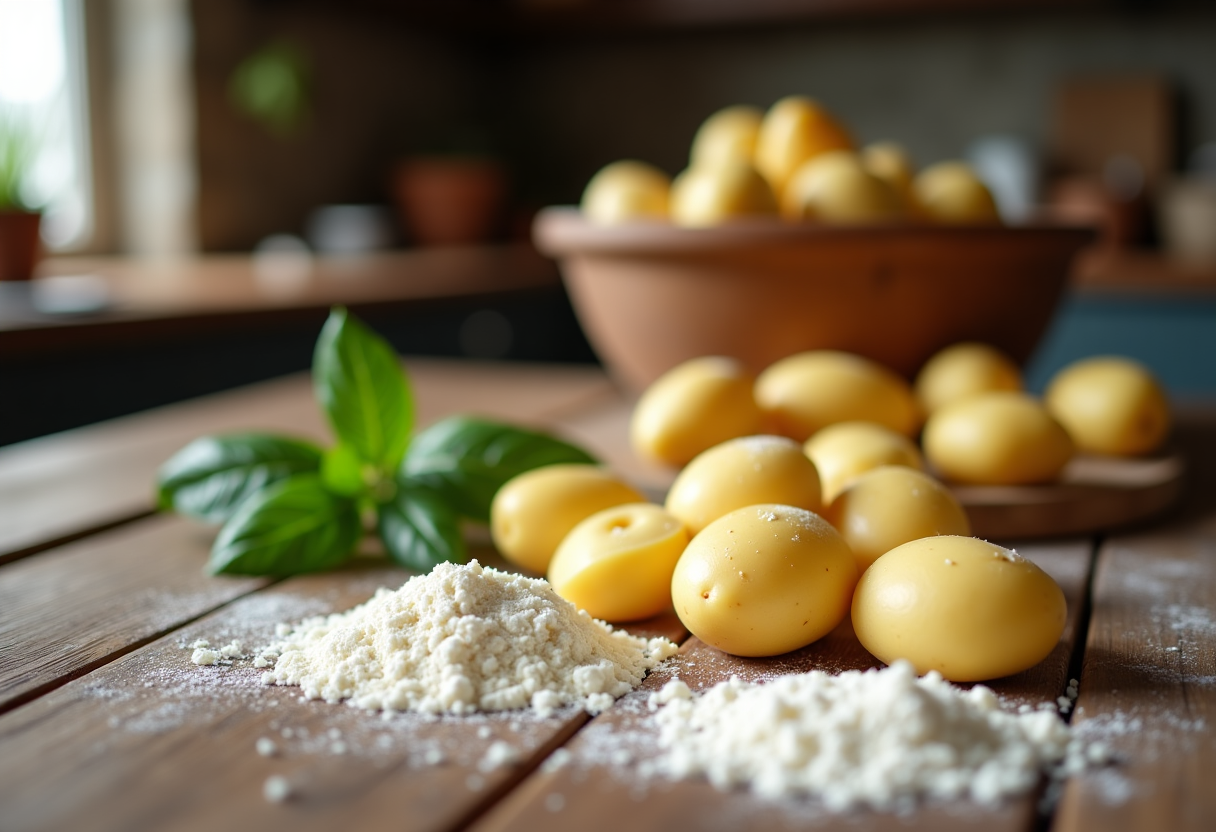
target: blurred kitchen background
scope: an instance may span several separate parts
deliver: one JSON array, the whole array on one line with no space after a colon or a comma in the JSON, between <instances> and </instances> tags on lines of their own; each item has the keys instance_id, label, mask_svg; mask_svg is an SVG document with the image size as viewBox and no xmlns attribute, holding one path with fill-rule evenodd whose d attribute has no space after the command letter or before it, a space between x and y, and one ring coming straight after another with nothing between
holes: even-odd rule
<instances>
[{"instance_id":1,"label":"blurred kitchen background","mask_svg":"<svg viewBox=\"0 0 1216 832\"><path fill-rule=\"evenodd\" d=\"M1098 352L1129 354L1148 363L1179 399L1216 397L1216 3L1111 0L399 0L0 0L0 132L19 121L34 125L40 153L22 187L26 204L43 207L40 279L0 285L0 445L308 367L326 304L339 297L407 353L501 360L593 361L553 266L528 249L530 218L543 205L576 203L588 178L607 162L628 157L650 161L674 175L685 166L691 134L710 112L733 103L767 106L788 93L812 95L846 122L862 142L895 139L922 165L950 158L970 158L994 190L1008 220L1026 219L1044 208L1098 226L1100 239L1076 266L1072 289L1027 374L1032 390L1067 360Z\"/></svg>"}]
</instances>

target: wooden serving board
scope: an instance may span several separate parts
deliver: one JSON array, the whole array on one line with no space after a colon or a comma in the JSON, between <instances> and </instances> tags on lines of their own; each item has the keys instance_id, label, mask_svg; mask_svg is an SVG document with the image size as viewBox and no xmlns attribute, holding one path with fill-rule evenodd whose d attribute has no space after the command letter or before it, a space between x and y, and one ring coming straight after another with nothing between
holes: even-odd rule
<instances>
[{"instance_id":1,"label":"wooden serving board","mask_svg":"<svg viewBox=\"0 0 1216 832\"><path fill-rule=\"evenodd\" d=\"M1106 531L1154 517L1174 504L1183 492L1186 467L1184 454L1173 447L1156 455L1142 458L1121 458L1081 455L1070 462L1058 484L1031 486L977 486L949 484L968 512L974 536L997 540L1052 538ZM598 403L594 409L572 414L563 421L564 434L592 450L651 499L661 503L676 474L674 470L640 459L630 446L628 427L635 401L623 395Z\"/></svg>"},{"instance_id":2,"label":"wooden serving board","mask_svg":"<svg viewBox=\"0 0 1216 832\"><path fill-rule=\"evenodd\" d=\"M1033 486L987 486L951 485L951 489L966 509L975 536L992 539L1056 537L1109 530L1153 517L1173 504L1182 493L1186 466L1183 456L1175 451L1156 456L1130 459L1082 455L1070 462L1059 483Z\"/></svg>"}]
</instances>

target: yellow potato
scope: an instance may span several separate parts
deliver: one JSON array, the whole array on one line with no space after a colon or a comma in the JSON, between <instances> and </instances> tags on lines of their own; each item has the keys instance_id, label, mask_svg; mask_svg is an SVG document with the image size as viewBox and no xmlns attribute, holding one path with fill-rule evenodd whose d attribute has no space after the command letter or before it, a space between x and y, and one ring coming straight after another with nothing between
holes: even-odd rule
<instances>
[{"instance_id":1,"label":"yellow potato","mask_svg":"<svg viewBox=\"0 0 1216 832\"><path fill-rule=\"evenodd\" d=\"M752 217L773 216L777 214L777 203L771 186L749 163L738 161L711 166L691 167L677 176L672 186L670 209L671 220L677 225L687 227L711 227L733 219Z\"/></svg>"},{"instance_id":2,"label":"yellow potato","mask_svg":"<svg viewBox=\"0 0 1216 832\"><path fill-rule=\"evenodd\" d=\"M932 221L944 224L1000 224L1001 218L992 194L969 165L961 162L943 162L925 169L914 179L913 192L918 212Z\"/></svg>"},{"instance_id":3,"label":"yellow potato","mask_svg":"<svg viewBox=\"0 0 1216 832\"><path fill-rule=\"evenodd\" d=\"M729 440L713 447L694 458L676 477L668 492L665 505L668 511L678 518L695 534L719 517L741 507L761 503L779 503L817 512L822 508L820 483L816 469L799 444L785 437L758 435Z\"/></svg>"},{"instance_id":4,"label":"yellow potato","mask_svg":"<svg viewBox=\"0 0 1216 832\"><path fill-rule=\"evenodd\" d=\"M678 616L692 634L720 650L739 656L773 656L805 646L833 630L847 614L858 572L849 548L833 527L815 513L788 506L771 504L743 507L716 520L693 538L678 561L671 583L671 594Z\"/></svg>"},{"instance_id":5,"label":"yellow potato","mask_svg":"<svg viewBox=\"0 0 1216 832\"><path fill-rule=\"evenodd\" d=\"M1024 393L1001 391L977 395L938 409L926 422L922 436L922 446L927 460L945 479L974 484L1014 485L1044 483L1056 480L1073 455L1074 446L1066 431L1036 399Z\"/></svg>"},{"instance_id":6,"label":"yellow potato","mask_svg":"<svg viewBox=\"0 0 1216 832\"><path fill-rule=\"evenodd\" d=\"M726 440L761 432L762 417L753 395L754 378L738 359L724 357L700 357L686 362L670 370L650 385L639 399L632 416L630 430L631 445L640 456L673 466L683 466L700 453Z\"/></svg>"},{"instance_id":7,"label":"yellow potato","mask_svg":"<svg viewBox=\"0 0 1216 832\"><path fill-rule=\"evenodd\" d=\"M924 469L924 461L918 448L909 438L886 427L872 422L851 421L833 424L818 431L804 443L804 451L814 463L819 474L824 504L830 504L845 486L860 474L882 465L902 465L919 470Z\"/></svg>"},{"instance_id":8,"label":"yellow potato","mask_svg":"<svg viewBox=\"0 0 1216 832\"><path fill-rule=\"evenodd\" d=\"M914 176L914 167L909 156L903 147L893 142L878 142L866 146L861 152L861 162L865 169L888 184L900 198L902 204L907 208L912 202L912 184Z\"/></svg>"},{"instance_id":9,"label":"yellow potato","mask_svg":"<svg viewBox=\"0 0 1216 832\"><path fill-rule=\"evenodd\" d=\"M772 185L779 195L797 169L805 162L823 153L834 150L851 150L855 144L844 127L816 101L802 96L789 96L778 101L764 114L757 140L755 162L757 168Z\"/></svg>"},{"instance_id":10,"label":"yellow potato","mask_svg":"<svg viewBox=\"0 0 1216 832\"><path fill-rule=\"evenodd\" d=\"M1012 551L972 537L940 536L911 541L884 554L860 577L852 603L852 624L859 640L875 657L888 664L902 658L912 663L919 675L935 670L954 682L984 681L1028 670L1048 656L1056 646L1065 626L1067 613L1065 597L1056 582L1036 565Z\"/></svg>"},{"instance_id":11,"label":"yellow potato","mask_svg":"<svg viewBox=\"0 0 1216 832\"><path fill-rule=\"evenodd\" d=\"M746 105L735 105L717 111L702 124L695 135L690 152L690 167L711 166L740 161L752 163L763 113L760 109Z\"/></svg>"},{"instance_id":12,"label":"yellow potato","mask_svg":"<svg viewBox=\"0 0 1216 832\"><path fill-rule=\"evenodd\" d=\"M965 511L951 491L936 479L920 471L904 466L882 466L866 472L853 481L828 507L825 516L840 532L854 553L860 571L864 571L888 551L913 540L939 535L970 535L971 527Z\"/></svg>"},{"instance_id":13,"label":"yellow potato","mask_svg":"<svg viewBox=\"0 0 1216 832\"><path fill-rule=\"evenodd\" d=\"M855 154L848 151L832 151L817 156L803 164L792 176L782 192L780 205L782 216L791 221L810 220L832 223L858 223L888 221L901 216L900 199L888 184L865 169Z\"/></svg>"},{"instance_id":14,"label":"yellow potato","mask_svg":"<svg viewBox=\"0 0 1216 832\"><path fill-rule=\"evenodd\" d=\"M592 222L602 225L611 225L636 220L666 220L668 216L669 196L671 181L666 173L647 163L631 160L624 160L609 164L594 175L585 189L581 201L581 210Z\"/></svg>"},{"instance_id":15,"label":"yellow potato","mask_svg":"<svg viewBox=\"0 0 1216 832\"><path fill-rule=\"evenodd\" d=\"M1045 396L1046 407L1064 426L1080 449L1094 453L1127 456L1145 454L1157 449L1170 431L1171 417L1168 403L1161 386L1146 367L1129 359L1111 356L1092 358L1076 362L1058 372L1049 383Z\"/></svg>"},{"instance_id":16,"label":"yellow potato","mask_svg":"<svg viewBox=\"0 0 1216 832\"><path fill-rule=\"evenodd\" d=\"M920 423L920 413L909 384L895 373L868 359L841 351L817 350L793 355L775 362L758 375L755 392L756 400L773 430L802 442L824 427L838 422L859 420L875 422L907 436L913 436Z\"/></svg>"},{"instance_id":17,"label":"yellow potato","mask_svg":"<svg viewBox=\"0 0 1216 832\"><path fill-rule=\"evenodd\" d=\"M547 578L557 593L594 617L610 621L630 621L651 617L671 608L671 582L675 566L689 540L688 532L682 523L659 506L646 503L633 503L606 509L583 520L563 539L549 566Z\"/></svg>"},{"instance_id":18,"label":"yellow potato","mask_svg":"<svg viewBox=\"0 0 1216 832\"><path fill-rule=\"evenodd\" d=\"M555 464L528 471L511 479L497 491L491 505L490 531L493 543L504 558L537 574L544 574L557 547L568 532L582 520L603 509L627 503L644 502L646 497L599 466L580 464Z\"/></svg>"},{"instance_id":19,"label":"yellow potato","mask_svg":"<svg viewBox=\"0 0 1216 832\"><path fill-rule=\"evenodd\" d=\"M947 404L976 394L1001 390L1018 391L1023 387L1021 373L1017 365L1006 355L991 345L977 342L963 342L943 349L930 358L918 373L914 383L914 390L923 412L930 413Z\"/></svg>"}]
</instances>

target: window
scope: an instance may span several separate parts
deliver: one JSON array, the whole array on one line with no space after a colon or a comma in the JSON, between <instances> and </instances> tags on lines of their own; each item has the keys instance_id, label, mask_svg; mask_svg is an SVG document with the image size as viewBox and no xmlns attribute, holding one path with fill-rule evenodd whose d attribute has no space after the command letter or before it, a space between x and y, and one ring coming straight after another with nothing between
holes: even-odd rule
<instances>
[{"instance_id":1,"label":"window","mask_svg":"<svg viewBox=\"0 0 1216 832\"><path fill-rule=\"evenodd\" d=\"M0 0L0 113L7 122L19 124L31 132L37 149L32 166L22 188L22 199L44 209L43 240L52 250L68 250L88 244L92 231L92 198L87 109L85 94L85 60L81 0Z\"/></svg>"}]
</instances>

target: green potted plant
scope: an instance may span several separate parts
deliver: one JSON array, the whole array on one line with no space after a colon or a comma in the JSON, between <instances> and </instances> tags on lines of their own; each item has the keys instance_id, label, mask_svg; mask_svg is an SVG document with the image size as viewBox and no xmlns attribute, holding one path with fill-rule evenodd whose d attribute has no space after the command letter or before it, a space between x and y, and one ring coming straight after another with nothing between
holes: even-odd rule
<instances>
[{"instance_id":1,"label":"green potted plant","mask_svg":"<svg viewBox=\"0 0 1216 832\"><path fill-rule=\"evenodd\" d=\"M41 212L23 195L23 186L35 159L37 146L32 131L17 119L0 111L0 280L27 280L31 277L40 253L40 236Z\"/></svg>"}]
</instances>

